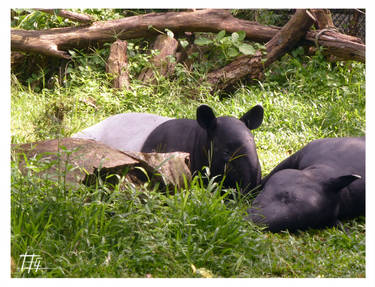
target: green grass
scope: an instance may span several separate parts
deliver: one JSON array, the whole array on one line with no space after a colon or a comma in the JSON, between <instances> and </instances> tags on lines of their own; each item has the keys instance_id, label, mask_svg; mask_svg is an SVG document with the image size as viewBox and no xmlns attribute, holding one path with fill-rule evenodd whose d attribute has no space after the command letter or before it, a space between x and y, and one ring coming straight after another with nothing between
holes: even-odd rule
<instances>
[{"instance_id":1,"label":"green grass","mask_svg":"<svg viewBox=\"0 0 375 287\"><path fill-rule=\"evenodd\" d=\"M147 185L137 188L123 182L112 189L100 184L96 187L72 187L33 176L41 162L30 161L27 175L22 175L12 159L11 186L11 256L19 268L22 264L20 254L41 254L41 265L52 269L31 273L16 271L12 277L145 277L150 274L154 277L201 277L193 269L206 268L215 277L365 277L365 218L344 222L344 230L334 228L307 231L294 234L286 232L274 235L242 219L250 199L231 197L233 190L222 190L219 183L203 184L203 175L197 177L174 195L164 194ZM365 65L354 62L331 64L325 61L321 55L293 57L286 55L269 69L263 82L251 85L244 83L239 84L233 93L228 95L210 94L207 85L201 79L204 68L197 65L191 72L178 65L174 79L159 77L157 85L146 85L136 81L135 75L148 60L139 41L134 42L129 54L132 83L130 91L117 91L110 88L110 79L105 73L105 60L108 55L109 46L89 52L76 51L73 60L66 65L66 76L60 84L54 76L50 78L45 67L37 70L25 82L20 79L25 75L13 74L11 86L11 143L22 143L67 136L96 123L111 115L124 112L148 112L178 118L194 118L196 108L202 103L210 105L218 115L240 116L256 104L262 104L265 110L263 126L253 132L257 146L263 174L267 174L275 165L313 139L324 137L360 136L365 134ZM102 17L111 12L106 10L96 15Z\"/></svg>"},{"instance_id":2,"label":"green grass","mask_svg":"<svg viewBox=\"0 0 375 287\"><path fill-rule=\"evenodd\" d=\"M141 190L128 186L125 191L116 187L103 201L103 193L107 190L100 186L93 190L83 189L64 189L52 182L31 177L24 177L15 169L12 169L12 205L11 211L12 239L12 255L15 260L23 253L42 255L43 265L53 269L39 273L15 272L14 277L145 277L147 273L155 277L200 277L192 272L191 265L210 270L214 277L364 277L365 234L364 219L344 223L348 233L333 228L320 231L310 231L292 235L287 232L276 234L265 232L242 219L243 213L247 206L245 199L228 200L229 191L223 194L219 184L211 182L205 186L201 177L196 177L190 185L175 195L164 194L146 188Z\"/></svg>"}]
</instances>

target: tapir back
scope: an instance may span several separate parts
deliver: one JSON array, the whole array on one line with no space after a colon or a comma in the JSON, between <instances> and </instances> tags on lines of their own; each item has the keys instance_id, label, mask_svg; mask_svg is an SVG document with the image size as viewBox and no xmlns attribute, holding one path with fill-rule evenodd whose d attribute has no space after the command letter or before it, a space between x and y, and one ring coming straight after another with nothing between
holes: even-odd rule
<instances>
[{"instance_id":1,"label":"tapir back","mask_svg":"<svg viewBox=\"0 0 375 287\"><path fill-rule=\"evenodd\" d=\"M140 151L145 141L152 131L164 122L171 120L171 118L159 116L158 115L143 113L122 113L110 117L104 120L73 135L72 137L90 139L101 142L113 148L123 151Z\"/></svg>"},{"instance_id":2,"label":"tapir back","mask_svg":"<svg viewBox=\"0 0 375 287\"><path fill-rule=\"evenodd\" d=\"M315 140L310 143L300 151L298 169L303 169L312 165L325 164L338 169L358 174L364 177L365 173L365 137L345 137L341 138L328 138Z\"/></svg>"}]
</instances>

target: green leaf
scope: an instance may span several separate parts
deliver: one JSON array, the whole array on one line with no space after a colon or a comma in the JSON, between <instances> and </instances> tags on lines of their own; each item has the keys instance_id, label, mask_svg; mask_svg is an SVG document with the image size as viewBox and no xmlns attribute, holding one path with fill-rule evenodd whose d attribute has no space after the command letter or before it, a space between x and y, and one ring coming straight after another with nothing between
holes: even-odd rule
<instances>
[{"instance_id":1,"label":"green leaf","mask_svg":"<svg viewBox=\"0 0 375 287\"><path fill-rule=\"evenodd\" d=\"M211 39L205 38L204 37L200 37L200 38L195 39L194 44L199 45L197 46L202 46L210 44L213 42Z\"/></svg>"},{"instance_id":2,"label":"green leaf","mask_svg":"<svg viewBox=\"0 0 375 287\"><path fill-rule=\"evenodd\" d=\"M220 43L225 45L229 45L233 44L232 41L232 40L231 36L229 36L222 38L220 41Z\"/></svg>"},{"instance_id":3,"label":"green leaf","mask_svg":"<svg viewBox=\"0 0 375 287\"><path fill-rule=\"evenodd\" d=\"M219 41L225 36L226 32L225 30L221 30L216 36L216 40Z\"/></svg>"},{"instance_id":4,"label":"green leaf","mask_svg":"<svg viewBox=\"0 0 375 287\"><path fill-rule=\"evenodd\" d=\"M247 55L254 55L256 51L253 46L250 45L245 43L243 43L239 46L239 50L242 54Z\"/></svg>"},{"instance_id":5,"label":"green leaf","mask_svg":"<svg viewBox=\"0 0 375 287\"><path fill-rule=\"evenodd\" d=\"M170 30L166 28L165 30L167 34L170 38L174 38L174 33Z\"/></svg>"},{"instance_id":6,"label":"green leaf","mask_svg":"<svg viewBox=\"0 0 375 287\"><path fill-rule=\"evenodd\" d=\"M246 37L246 32L241 30L237 32L239 36L238 40L241 41L243 41Z\"/></svg>"},{"instance_id":7,"label":"green leaf","mask_svg":"<svg viewBox=\"0 0 375 287\"><path fill-rule=\"evenodd\" d=\"M68 50L69 54L73 57L77 56L77 55L76 51L72 50Z\"/></svg>"},{"instance_id":8,"label":"green leaf","mask_svg":"<svg viewBox=\"0 0 375 287\"><path fill-rule=\"evenodd\" d=\"M185 39L180 39L179 41L181 46L184 48L188 46L189 44L189 42Z\"/></svg>"},{"instance_id":9,"label":"green leaf","mask_svg":"<svg viewBox=\"0 0 375 287\"><path fill-rule=\"evenodd\" d=\"M231 35L232 40L233 42L237 42L239 39L239 34L237 32L233 32Z\"/></svg>"},{"instance_id":10,"label":"green leaf","mask_svg":"<svg viewBox=\"0 0 375 287\"><path fill-rule=\"evenodd\" d=\"M233 58L234 57L238 56L239 55L239 51L235 48L234 47L230 47L228 50L228 56Z\"/></svg>"},{"instance_id":11,"label":"green leaf","mask_svg":"<svg viewBox=\"0 0 375 287\"><path fill-rule=\"evenodd\" d=\"M257 49L262 50L266 50L267 49L265 45L258 43L256 43L254 44Z\"/></svg>"},{"instance_id":12,"label":"green leaf","mask_svg":"<svg viewBox=\"0 0 375 287\"><path fill-rule=\"evenodd\" d=\"M293 56L294 57L303 56L304 54L304 48L300 46L300 47L297 48L292 51L291 53Z\"/></svg>"}]
</instances>

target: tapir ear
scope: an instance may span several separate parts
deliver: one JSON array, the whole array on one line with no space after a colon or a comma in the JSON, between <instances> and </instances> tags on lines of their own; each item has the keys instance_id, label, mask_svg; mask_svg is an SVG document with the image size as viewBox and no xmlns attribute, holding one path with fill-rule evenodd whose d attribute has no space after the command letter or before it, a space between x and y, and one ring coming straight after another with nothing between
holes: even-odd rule
<instances>
[{"instance_id":1,"label":"tapir ear","mask_svg":"<svg viewBox=\"0 0 375 287\"><path fill-rule=\"evenodd\" d=\"M209 106L205 105L202 105L197 108L197 120L199 125L203 128L209 130L207 129L213 130L211 129L215 129L216 125L216 117L213 111Z\"/></svg>"},{"instance_id":2,"label":"tapir ear","mask_svg":"<svg viewBox=\"0 0 375 287\"><path fill-rule=\"evenodd\" d=\"M244 122L249 129L252 130L257 128L262 124L264 113L263 107L259 105L256 105L240 118L240 120Z\"/></svg>"},{"instance_id":3,"label":"tapir ear","mask_svg":"<svg viewBox=\"0 0 375 287\"><path fill-rule=\"evenodd\" d=\"M334 178L331 178L327 183L327 190L332 191L338 191L345 187L351 183L355 180L363 178L360 175L352 174L349 175L346 175Z\"/></svg>"}]
</instances>

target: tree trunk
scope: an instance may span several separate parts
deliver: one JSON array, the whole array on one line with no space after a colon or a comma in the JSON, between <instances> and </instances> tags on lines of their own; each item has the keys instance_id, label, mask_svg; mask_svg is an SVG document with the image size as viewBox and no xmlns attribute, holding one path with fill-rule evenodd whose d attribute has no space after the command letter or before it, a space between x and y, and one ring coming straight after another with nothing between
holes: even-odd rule
<instances>
[{"instance_id":1,"label":"tree trunk","mask_svg":"<svg viewBox=\"0 0 375 287\"><path fill-rule=\"evenodd\" d=\"M108 73L112 74L114 78L113 81L113 87L118 89L122 89L124 88L129 89L130 85L129 80L128 70L127 51L127 42L125 41L118 40L112 44L110 50L110 54L106 65L106 69Z\"/></svg>"},{"instance_id":2,"label":"tree trunk","mask_svg":"<svg viewBox=\"0 0 375 287\"><path fill-rule=\"evenodd\" d=\"M299 9L282 29L266 44L267 54L264 64L262 62L262 54L260 50L254 56L241 56L228 65L218 70L212 72L208 74L207 79L212 86L214 90L224 89L228 86L236 82L245 76L249 79L254 79L261 80L264 75L264 69L294 47L304 36L313 23L312 18L307 14L305 9Z\"/></svg>"},{"instance_id":3,"label":"tree trunk","mask_svg":"<svg viewBox=\"0 0 375 287\"><path fill-rule=\"evenodd\" d=\"M151 60L152 67L146 69L142 71L138 78L140 81L155 83L156 77L155 78L154 68L157 68L159 75L167 76L174 72L175 62L169 57L173 57L176 55L176 51L178 46L178 42L177 40L166 35L159 35L156 39L153 46L152 50L157 50L158 52Z\"/></svg>"}]
</instances>

